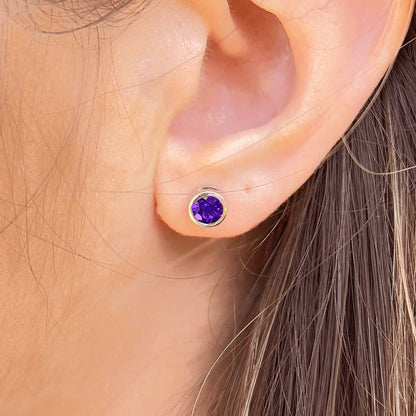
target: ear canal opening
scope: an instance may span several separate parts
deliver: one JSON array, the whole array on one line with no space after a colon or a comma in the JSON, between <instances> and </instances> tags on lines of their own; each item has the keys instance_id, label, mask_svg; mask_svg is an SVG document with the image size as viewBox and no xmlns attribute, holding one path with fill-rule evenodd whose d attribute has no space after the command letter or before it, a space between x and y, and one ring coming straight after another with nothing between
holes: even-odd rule
<instances>
[{"instance_id":1,"label":"ear canal opening","mask_svg":"<svg viewBox=\"0 0 416 416\"><path fill-rule=\"evenodd\" d=\"M185 142L187 146L199 146L239 132L261 127L277 116L287 105L293 92L296 81L295 63L289 40L281 23L275 16L255 5L249 0L230 1L231 10L239 35L243 35L247 43L246 51L243 55L237 56L227 55L220 44L209 38L201 71L199 91L193 101L177 114L170 127L169 138Z\"/></svg>"}]
</instances>

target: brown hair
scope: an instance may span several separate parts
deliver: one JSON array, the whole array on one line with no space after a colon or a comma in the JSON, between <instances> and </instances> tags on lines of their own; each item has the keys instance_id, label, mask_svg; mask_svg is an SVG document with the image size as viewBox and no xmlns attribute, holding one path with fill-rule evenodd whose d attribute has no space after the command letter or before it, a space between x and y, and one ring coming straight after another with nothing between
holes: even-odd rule
<instances>
[{"instance_id":1,"label":"brown hair","mask_svg":"<svg viewBox=\"0 0 416 416\"><path fill-rule=\"evenodd\" d=\"M251 260L243 273L258 267L251 292L237 316L236 332L200 387L200 398L209 378L215 379L215 389L206 393L210 415L226 416L327 415L390 415L403 416L416 414L415 276L416 236L416 42L416 21L414 15L408 36L390 72L346 135L331 151L307 182L256 230L245 237L245 241L252 240L249 250ZM193 413L198 415L196 402Z\"/></svg>"}]
</instances>

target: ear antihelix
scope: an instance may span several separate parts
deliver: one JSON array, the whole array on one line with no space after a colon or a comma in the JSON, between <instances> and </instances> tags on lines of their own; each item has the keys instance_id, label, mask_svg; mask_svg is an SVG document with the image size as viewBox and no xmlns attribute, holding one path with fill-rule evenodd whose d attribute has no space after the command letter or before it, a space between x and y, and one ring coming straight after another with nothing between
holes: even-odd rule
<instances>
[{"instance_id":1,"label":"ear antihelix","mask_svg":"<svg viewBox=\"0 0 416 416\"><path fill-rule=\"evenodd\" d=\"M247 42L244 35L235 23L230 11L229 5L227 0L211 0L207 1L193 0L182 0L188 5L198 12L206 21L210 29L210 36L218 45L221 50L226 54L230 56L242 56L247 50Z\"/></svg>"}]
</instances>

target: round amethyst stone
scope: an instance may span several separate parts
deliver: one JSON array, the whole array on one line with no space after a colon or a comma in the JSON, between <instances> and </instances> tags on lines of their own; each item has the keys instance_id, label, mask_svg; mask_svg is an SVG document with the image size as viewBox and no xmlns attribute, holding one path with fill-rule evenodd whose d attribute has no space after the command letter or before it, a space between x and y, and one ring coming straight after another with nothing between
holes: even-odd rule
<instances>
[{"instance_id":1,"label":"round amethyst stone","mask_svg":"<svg viewBox=\"0 0 416 416\"><path fill-rule=\"evenodd\" d=\"M202 197L194 202L191 207L192 212L195 219L200 222L204 224L211 224L216 222L221 219L224 209L222 202L214 196L209 196L205 197Z\"/></svg>"}]
</instances>

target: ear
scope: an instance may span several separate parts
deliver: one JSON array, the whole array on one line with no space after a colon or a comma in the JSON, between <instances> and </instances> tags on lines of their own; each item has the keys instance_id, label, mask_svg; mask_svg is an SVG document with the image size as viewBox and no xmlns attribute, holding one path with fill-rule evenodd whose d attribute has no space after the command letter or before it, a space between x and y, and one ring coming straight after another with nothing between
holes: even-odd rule
<instances>
[{"instance_id":1,"label":"ear","mask_svg":"<svg viewBox=\"0 0 416 416\"><path fill-rule=\"evenodd\" d=\"M181 234L205 237L229 237L243 233L259 224L307 180L334 144L348 128L379 82L394 59L404 38L412 15L413 1L369 0L255 0L230 0L232 18L226 0L187 0L187 5L203 17L211 29L201 71L196 73L197 80L183 79L184 84L198 82L198 87L188 105L176 115L169 130L166 145L162 148L155 183L157 210L164 222ZM194 193L203 186L217 188L226 200L227 218L219 226L206 228L193 223L188 214L188 204ZM227 46L221 46L221 36L226 38Z\"/></svg>"}]
</instances>

